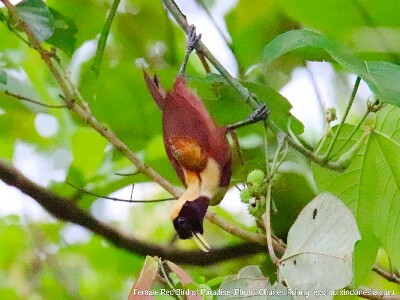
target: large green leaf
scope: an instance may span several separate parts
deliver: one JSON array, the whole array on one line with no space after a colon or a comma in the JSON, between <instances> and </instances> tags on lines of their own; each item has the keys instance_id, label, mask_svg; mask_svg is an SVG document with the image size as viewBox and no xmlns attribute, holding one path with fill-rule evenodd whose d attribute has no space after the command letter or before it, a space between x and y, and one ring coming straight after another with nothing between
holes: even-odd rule
<instances>
[{"instance_id":1,"label":"large green leaf","mask_svg":"<svg viewBox=\"0 0 400 300\"><path fill-rule=\"evenodd\" d=\"M306 204L310 202L316 195L316 186L309 165L303 162L285 161L279 168L277 173L274 177L272 184L273 191L272 195L275 208L271 215L271 222L275 235L282 239L286 240L289 230Z\"/></svg>"},{"instance_id":2,"label":"large green leaf","mask_svg":"<svg viewBox=\"0 0 400 300\"><path fill-rule=\"evenodd\" d=\"M352 210L356 218L362 237L359 247L360 251L356 251L355 268L356 274L356 284L362 283L365 270L371 268L375 258L378 246L377 239L388 255L394 267L399 268L400 264L400 240L396 237L400 236L400 225L397 221L400 215L400 169L397 157L400 152L400 142L399 127L400 109L392 106L388 105L378 113L373 128L366 140L365 144L361 149L348 169L342 173L337 173L314 165L314 173L319 190L331 192L341 198ZM340 147L353 128L345 126L339 137L337 145L334 149L334 153ZM361 135L356 135L349 144L354 144Z\"/></svg>"},{"instance_id":3,"label":"large green leaf","mask_svg":"<svg viewBox=\"0 0 400 300\"><path fill-rule=\"evenodd\" d=\"M71 55L75 49L76 39L75 35L78 30L76 25L74 21L70 18L65 16L59 12L53 9L49 8L54 20L54 32L50 38L45 40L46 42L64 51L67 55Z\"/></svg>"},{"instance_id":4,"label":"large green leaf","mask_svg":"<svg viewBox=\"0 0 400 300\"><path fill-rule=\"evenodd\" d=\"M82 128L78 130L72 138L72 150L73 160L72 167L78 168L82 173L85 178L89 178L94 175L99 168L102 161L104 157L104 151L107 141L103 138L96 132L89 128Z\"/></svg>"},{"instance_id":5,"label":"large green leaf","mask_svg":"<svg viewBox=\"0 0 400 300\"><path fill-rule=\"evenodd\" d=\"M319 195L303 209L295 223L289 231L287 247L283 256L280 260L279 270L289 288L299 292L295 299L332 299L333 295L320 295L314 293L320 291L341 289L349 284L353 278L352 267L352 256L354 245L360 236L355 220L350 210L336 197L328 193L324 193Z\"/></svg>"},{"instance_id":6,"label":"large green leaf","mask_svg":"<svg viewBox=\"0 0 400 300\"><path fill-rule=\"evenodd\" d=\"M399 53L399 46L400 38L398 29L400 26L400 21L398 17L398 0L392 0L383 1L369 0L348 1L344 0L329 1L307 0L303 1L289 0L282 1L276 0L275 2L293 19L309 28L313 28L321 31L328 36L344 43L352 49L352 50L362 52L378 59L394 59Z\"/></svg>"},{"instance_id":7,"label":"large green leaf","mask_svg":"<svg viewBox=\"0 0 400 300\"><path fill-rule=\"evenodd\" d=\"M369 87L381 100L395 105L400 106L400 85L396 84L400 79L400 66L392 63L372 61L365 61L358 57L336 42L318 33L307 30L295 30L283 34L276 38L264 48L264 62L266 66L279 57L293 50L308 47L319 48L324 50L340 65L349 71L358 75L367 83Z\"/></svg>"},{"instance_id":8,"label":"large green leaf","mask_svg":"<svg viewBox=\"0 0 400 300\"><path fill-rule=\"evenodd\" d=\"M255 0L249 5L248 1L243 0L238 3L235 9L230 12L226 18L228 30L232 38L232 48L240 68L244 68L244 71L251 66L260 62L262 58L262 50L265 44L272 40L275 36L288 30L296 28L296 24L284 15L282 10L276 2L272 1Z\"/></svg>"},{"instance_id":9,"label":"large green leaf","mask_svg":"<svg viewBox=\"0 0 400 300\"><path fill-rule=\"evenodd\" d=\"M51 37L54 31L54 20L52 15L50 11L42 0L24 0L19 3L15 7L19 15L25 22L38 40L43 41Z\"/></svg>"}]
</instances>

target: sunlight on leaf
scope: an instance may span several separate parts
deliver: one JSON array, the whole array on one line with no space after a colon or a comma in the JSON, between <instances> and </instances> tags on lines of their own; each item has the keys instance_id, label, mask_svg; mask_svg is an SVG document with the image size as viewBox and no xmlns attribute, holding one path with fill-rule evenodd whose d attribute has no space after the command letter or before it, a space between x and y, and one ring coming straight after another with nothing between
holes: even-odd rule
<instances>
[{"instance_id":1,"label":"sunlight on leaf","mask_svg":"<svg viewBox=\"0 0 400 300\"><path fill-rule=\"evenodd\" d=\"M51 37L54 31L54 22L53 17L51 13L45 4L42 0L24 0L15 7L19 15L23 19L39 41L43 41Z\"/></svg>"},{"instance_id":2,"label":"sunlight on leaf","mask_svg":"<svg viewBox=\"0 0 400 300\"><path fill-rule=\"evenodd\" d=\"M352 255L356 241L361 238L354 218L351 212L339 199L328 193L322 193L304 208L289 232L286 252L280 261L280 273L289 288L294 291L299 291L295 299L332 299L333 296L314 295L314 291L334 290L343 288L351 282L353 276L352 271ZM310 293L307 297L301 293Z\"/></svg>"}]
</instances>

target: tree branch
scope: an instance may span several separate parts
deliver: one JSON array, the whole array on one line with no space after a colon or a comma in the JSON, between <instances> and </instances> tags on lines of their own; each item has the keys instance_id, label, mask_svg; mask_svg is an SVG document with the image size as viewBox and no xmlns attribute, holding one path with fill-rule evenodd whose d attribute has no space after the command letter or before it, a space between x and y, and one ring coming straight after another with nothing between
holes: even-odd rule
<instances>
[{"instance_id":1,"label":"tree branch","mask_svg":"<svg viewBox=\"0 0 400 300\"><path fill-rule=\"evenodd\" d=\"M226 80L226 81L232 85L245 101L251 105L254 110L259 106L259 102L256 96L253 94L246 88L239 83L237 79L232 76L226 69L209 50L204 44L201 40L196 43L195 48L197 51L204 55L219 72ZM187 21L185 16L173 0L162 0L165 6L186 34L189 32L189 28L190 26Z\"/></svg>"},{"instance_id":2,"label":"tree branch","mask_svg":"<svg viewBox=\"0 0 400 300\"><path fill-rule=\"evenodd\" d=\"M244 243L212 250L208 254L201 251L186 251L170 247L166 247L143 241L128 235L98 220L80 208L73 202L59 196L33 182L16 169L8 165L4 161L0 160L0 179L7 184L15 187L27 195L31 197L49 213L58 219L79 225L101 236L117 247L121 248L133 253L145 256L145 255L156 256L179 263L198 265L207 265L226 260L262 252L264 249L260 244L250 243Z\"/></svg>"}]
</instances>

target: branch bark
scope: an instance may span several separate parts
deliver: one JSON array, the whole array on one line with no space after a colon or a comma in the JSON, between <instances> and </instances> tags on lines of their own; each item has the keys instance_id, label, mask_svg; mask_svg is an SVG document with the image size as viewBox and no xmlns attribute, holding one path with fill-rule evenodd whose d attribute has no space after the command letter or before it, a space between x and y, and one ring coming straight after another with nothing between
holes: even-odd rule
<instances>
[{"instance_id":1,"label":"branch bark","mask_svg":"<svg viewBox=\"0 0 400 300\"><path fill-rule=\"evenodd\" d=\"M0 159L0 179L7 184L15 187L27 195L31 197L49 213L58 219L76 224L81 226L104 238L117 247L121 248L133 253L145 256L145 255L158 256L177 263L199 265L207 265L226 260L258 253L265 249L260 244L250 243L244 243L212 250L208 254L201 251L186 251L170 247L166 247L143 241L128 235L98 220L80 208L73 202L59 196L33 182L16 169L10 166Z\"/></svg>"}]
</instances>

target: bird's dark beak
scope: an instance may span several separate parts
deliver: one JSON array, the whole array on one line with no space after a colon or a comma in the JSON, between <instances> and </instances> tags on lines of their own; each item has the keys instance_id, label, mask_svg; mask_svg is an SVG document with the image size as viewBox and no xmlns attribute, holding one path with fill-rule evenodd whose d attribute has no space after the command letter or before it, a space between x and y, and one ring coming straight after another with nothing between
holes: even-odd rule
<instances>
[{"instance_id":1,"label":"bird's dark beak","mask_svg":"<svg viewBox=\"0 0 400 300\"><path fill-rule=\"evenodd\" d=\"M201 250L208 253L211 248L208 243L202 235L198 232L193 232L193 236L190 238Z\"/></svg>"}]
</instances>

